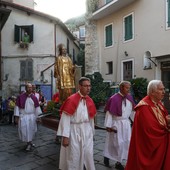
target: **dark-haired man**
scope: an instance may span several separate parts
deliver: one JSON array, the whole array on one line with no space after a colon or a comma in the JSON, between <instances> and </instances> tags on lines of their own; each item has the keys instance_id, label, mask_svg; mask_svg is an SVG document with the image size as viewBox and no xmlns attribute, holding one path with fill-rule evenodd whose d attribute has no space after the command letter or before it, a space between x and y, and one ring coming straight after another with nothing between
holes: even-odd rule
<instances>
[{"instance_id":1,"label":"dark-haired man","mask_svg":"<svg viewBox=\"0 0 170 170\"><path fill-rule=\"evenodd\" d=\"M58 136L62 136L62 141L60 155L60 161L59 168L63 170L83 170L85 166L86 170L95 170L93 155L93 146L94 124L94 118L96 114L96 109L93 100L87 95L90 93L91 87L90 79L86 78L87 77L82 77L79 81L79 91L76 93L67 98L67 100L65 101L61 107L61 117L59 125L57 134Z\"/></svg>"}]
</instances>

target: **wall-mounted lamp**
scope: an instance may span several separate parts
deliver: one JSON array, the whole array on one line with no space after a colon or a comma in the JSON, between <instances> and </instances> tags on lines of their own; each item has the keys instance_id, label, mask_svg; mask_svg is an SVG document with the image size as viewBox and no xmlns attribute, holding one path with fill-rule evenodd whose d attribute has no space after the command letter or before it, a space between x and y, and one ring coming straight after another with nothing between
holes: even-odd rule
<instances>
[{"instance_id":1,"label":"wall-mounted lamp","mask_svg":"<svg viewBox=\"0 0 170 170\"><path fill-rule=\"evenodd\" d=\"M157 68L157 64L150 58L152 57L148 57L148 58Z\"/></svg>"},{"instance_id":2,"label":"wall-mounted lamp","mask_svg":"<svg viewBox=\"0 0 170 170\"><path fill-rule=\"evenodd\" d=\"M127 51L124 52L125 56L129 56L128 55Z\"/></svg>"}]
</instances>

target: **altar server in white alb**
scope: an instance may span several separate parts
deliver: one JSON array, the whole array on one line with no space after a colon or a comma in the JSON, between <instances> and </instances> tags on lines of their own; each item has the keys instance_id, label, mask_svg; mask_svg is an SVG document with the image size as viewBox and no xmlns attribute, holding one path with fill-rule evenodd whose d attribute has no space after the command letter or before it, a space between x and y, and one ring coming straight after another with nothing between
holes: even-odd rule
<instances>
[{"instance_id":1,"label":"altar server in white alb","mask_svg":"<svg viewBox=\"0 0 170 170\"><path fill-rule=\"evenodd\" d=\"M105 112L106 110L105 125L107 132L104 150L104 162L105 166L110 166L109 163L109 159L116 161L115 168L120 170L124 170L124 166L122 164L123 160L127 160L129 146L131 135L131 127L130 123L131 123L129 118L133 119L134 117L134 108L135 104L132 97L129 93L130 91L131 83L127 81L122 81L119 85L119 87L120 91L112 96L111 96L106 105Z\"/></svg>"},{"instance_id":2,"label":"altar server in white alb","mask_svg":"<svg viewBox=\"0 0 170 170\"><path fill-rule=\"evenodd\" d=\"M26 83L26 92L25 92L18 96L16 102L16 106L14 110L14 114L16 118L16 122L18 123L18 127L19 137L23 142L27 142L27 144L26 151L30 151L31 149L34 145L32 142L33 139L37 130L37 121L38 115L42 113L41 108L40 110L39 102L35 95L32 92L32 84L28 83L27 85Z\"/></svg>"},{"instance_id":3,"label":"altar server in white alb","mask_svg":"<svg viewBox=\"0 0 170 170\"><path fill-rule=\"evenodd\" d=\"M90 81L87 77L82 77L79 81L79 91L66 99L61 108L62 113L58 129L57 135L62 136L62 139L60 155L60 160L59 169L64 170L84 170L84 166L87 170L95 170L93 155L93 146L94 124L94 117L96 114L96 109L93 100L87 95L89 94L91 89Z\"/></svg>"}]
</instances>

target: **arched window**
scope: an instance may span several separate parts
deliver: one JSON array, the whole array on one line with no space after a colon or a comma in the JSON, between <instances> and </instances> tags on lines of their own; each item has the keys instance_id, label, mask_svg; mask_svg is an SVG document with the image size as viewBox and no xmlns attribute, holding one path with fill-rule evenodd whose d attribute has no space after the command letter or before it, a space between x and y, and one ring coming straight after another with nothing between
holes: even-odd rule
<instances>
[{"instance_id":1,"label":"arched window","mask_svg":"<svg viewBox=\"0 0 170 170\"><path fill-rule=\"evenodd\" d=\"M148 51L146 51L144 55L144 65L143 69L145 70L146 69L151 69L152 67L152 65L150 64L152 64L150 59L151 57L151 53Z\"/></svg>"}]
</instances>

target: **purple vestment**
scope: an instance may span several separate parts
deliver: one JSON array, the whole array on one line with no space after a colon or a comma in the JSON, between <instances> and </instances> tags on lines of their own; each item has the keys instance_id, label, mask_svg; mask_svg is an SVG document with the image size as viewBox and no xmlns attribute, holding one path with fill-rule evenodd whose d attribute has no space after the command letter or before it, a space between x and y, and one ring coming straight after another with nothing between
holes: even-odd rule
<instances>
[{"instance_id":1,"label":"purple vestment","mask_svg":"<svg viewBox=\"0 0 170 170\"><path fill-rule=\"evenodd\" d=\"M22 94L17 97L16 104L18 107L24 109L25 107L25 103L27 98L30 97L31 97L32 101L33 100L35 108L39 106L39 104L38 99L34 96L36 95L30 94L29 96L26 92Z\"/></svg>"},{"instance_id":2,"label":"purple vestment","mask_svg":"<svg viewBox=\"0 0 170 170\"><path fill-rule=\"evenodd\" d=\"M108 111L113 115L118 116L122 116L122 101L126 99L127 99L132 103L133 109L135 105L135 104L131 95L122 96L120 93L116 93L116 94L110 97L106 105L106 106L105 110Z\"/></svg>"}]
</instances>

